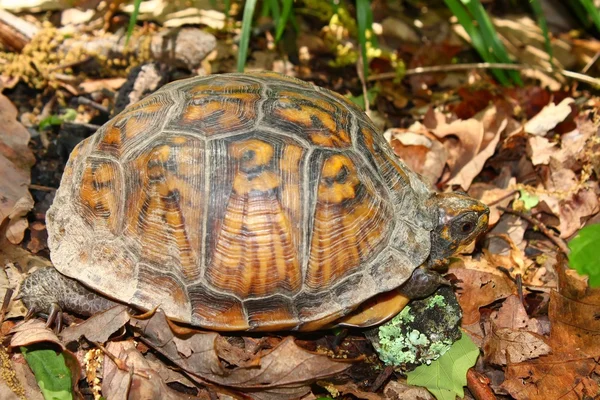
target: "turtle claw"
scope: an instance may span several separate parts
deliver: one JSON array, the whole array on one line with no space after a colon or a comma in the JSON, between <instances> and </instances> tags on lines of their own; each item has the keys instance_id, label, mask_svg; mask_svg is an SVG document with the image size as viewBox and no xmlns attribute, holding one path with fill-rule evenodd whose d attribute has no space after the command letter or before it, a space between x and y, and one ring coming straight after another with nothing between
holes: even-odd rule
<instances>
[{"instance_id":1,"label":"turtle claw","mask_svg":"<svg viewBox=\"0 0 600 400\"><path fill-rule=\"evenodd\" d=\"M46 328L50 328L54 323L56 328L57 332L60 332L62 327L62 319L63 315L62 310L57 303L52 303L50 307L46 324Z\"/></svg>"}]
</instances>

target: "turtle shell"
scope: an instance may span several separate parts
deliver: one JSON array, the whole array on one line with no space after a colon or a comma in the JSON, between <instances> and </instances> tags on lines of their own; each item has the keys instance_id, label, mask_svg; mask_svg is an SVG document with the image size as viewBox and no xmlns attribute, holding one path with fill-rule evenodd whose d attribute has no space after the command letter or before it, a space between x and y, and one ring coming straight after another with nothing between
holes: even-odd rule
<instances>
[{"instance_id":1,"label":"turtle shell","mask_svg":"<svg viewBox=\"0 0 600 400\"><path fill-rule=\"evenodd\" d=\"M438 214L425 206L430 193L425 184L393 155L382 137L362 111L340 95L293 78L269 72L196 77L171 83L122 112L77 146L69 160L47 220L52 262L62 273L111 298L148 310L160 306L171 319L214 330L314 330L345 315L373 296L399 287L429 257L430 233Z\"/></svg>"}]
</instances>

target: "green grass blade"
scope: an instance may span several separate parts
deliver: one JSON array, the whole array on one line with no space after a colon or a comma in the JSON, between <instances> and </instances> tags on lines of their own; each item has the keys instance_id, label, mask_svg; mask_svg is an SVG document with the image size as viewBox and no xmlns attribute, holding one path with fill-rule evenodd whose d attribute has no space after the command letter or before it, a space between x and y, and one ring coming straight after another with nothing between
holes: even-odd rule
<instances>
[{"instance_id":1,"label":"green grass blade","mask_svg":"<svg viewBox=\"0 0 600 400\"><path fill-rule=\"evenodd\" d=\"M225 0L223 1L224 5L224 10L226 18L227 19L229 19L230 15L231 4L231 0Z\"/></svg>"},{"instance_id":2,"label":"green grass blade","mask_svg":"<svg viewBox=\"0 0 600 400\"><path fill-rule=\"evenodd\" d=\"M280 20L281 10L279 3L279 0L268 0L269 8L271 17L272 17L275 24L276 26Z\"/></svg>"},{"instance_id":3,"label":"green grass blade","mask_svg":"<svg viewBox=\"0 0 600 400\"><path fill-rule=\"evenodd\" d=\"M589 16L594 24L597 30L600 31L600 13L593 3L593 0L579 0L581 4L586 11Z\"/></svg>"},{"instance_id":4,"label":"green grass blade","mask_svg":"<svg viewBox=\"0 0 600 400\"><path fill-rule=\"evenodd\" d=\"M496 62L498 61L489 51L479 31L473 23L471 15L467 11L465 7L461 4L460 0L445 0L445 3L457 19L471 39L473 46L485 62ZM495 69L491 71L502 85L506 86L510 85L510 81L504 71Z\"/></svg>"},{"instance_id":5,"label":"green grass blade","mask_svg":"<svg viewBox=\"0 0 600 400\"><path fill-rule=\"evenodd\" d=\"M357 20L358 39L362 58L363 76L366 82L368 75L368 69L367 46L366 47L367 39L367 30L371 30L371 26L367 23L372 20L372 11L370 7L370 0L356 0Z\"/></svg>"},{"instance_id":6,"label":"green grass blade","mask_svg":"<svg viewBox=\"0 0 600 400\"><path fill-rule=\"evenodd\" d=\"M126 36L125 47L129 42L130 38L132 35L139 13L140 5L142 0L135 0L134 5L134 9L130 19Z\"/></svg>"},{"instance_id":7,"label":"green grass blade","mask_svg":"<svg viewBox=\"0 0 600 400\"><path fill-rule=\"evenodd\" d=\"M294 0L283 0L283 6L280 18L277 23L275 39L277 41L279 41L284 31L290 17Z\"/></svg>"},{"instance_id":8,"label":"green grass blade","mask_svg":"<svg viewBox=\"0 0 600 400\"><path fill-rule=\"evenodd\" d=\"M513 63L499 38L491 20L479 0L461 0L478 23L480 32L481 32L484 43L486 43L487 47L492 49L491 53L499 62L506 63ZM513 81L522 86L523 84L518 71L506 71Z\"/></svg>"},{"instance_id":9,"label":"green grass blade","mask_svg":"<svg viewBox=\"0 0 600 400\"><path fill-rule=\"evenodd\" d=\"M248 54L249 42L251 34L252 26L252 21L254 13L256 6L257 0L247 0L245 4L243 16L241 32L241 36L239 46L237 65L237 72L243 72Z\"/></svg>"},{"instance_id":10,"label":"green grass blade","mask_svg":"<svg viewBox=\"0 0 600 400\"><path fill-rule=\"evenodd\" d=\"M536 18L538 22L538 24L542 30L544 37L545 41L545 45L546 51L550 57L550 63L552 67L554 67L553 60L553 50L551 45L547 23L547 21L542 11L541 4L539 0L530 0L530 4Z\"/></svg>"}]
</instances>

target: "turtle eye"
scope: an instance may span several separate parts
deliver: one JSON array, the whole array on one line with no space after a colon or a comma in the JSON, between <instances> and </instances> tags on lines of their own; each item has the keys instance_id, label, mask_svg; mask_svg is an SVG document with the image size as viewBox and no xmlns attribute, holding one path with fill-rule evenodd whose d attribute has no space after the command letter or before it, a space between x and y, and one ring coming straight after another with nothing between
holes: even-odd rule
<instances>
[{"instance_id":1,"label":"turtle eye","mask_svg":"<svg viewBox=\"0 0 600 400\"><path fill-rule=\"evenodd\" d=\"M462 233L464 234L468 234L472 232L474 230L475 226L472 222L468 221L469 222L463 222L460 227Z\"/></svg>"}]
</instances>

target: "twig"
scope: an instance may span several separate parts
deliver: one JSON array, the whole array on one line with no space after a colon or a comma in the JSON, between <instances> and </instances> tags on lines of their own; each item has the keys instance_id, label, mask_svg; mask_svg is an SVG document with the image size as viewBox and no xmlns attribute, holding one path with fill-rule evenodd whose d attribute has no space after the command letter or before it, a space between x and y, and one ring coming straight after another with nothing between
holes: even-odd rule
<instances>
[{"instance_id":1,"label":"twig","mask_svg":"<svg viewBox=\"0 0 600 400\"><path fill-rule=\"evenodd\" d=\"M73 67L87 62L92 60L94 58L90 56L88 56L83 59L64 64L48 69L48 72L53 72L55 71Z\"/></svg>"},{"instance_id":2,"label":"twig","mask_svg":"<svg viewBox=\"0 0 600 400\"><path fill-rule=\"evenodd\" d=\"M41 191L50 192L56 191L58 189L51 187L45 186L43 185L32 184L28 185L29 189Z\"/></svg>"},{"instance_id":3,"label":"twig","mask_svg":"<svg viewBox=\"0 0 600 400\"><path fill-rule=\"evenodd\" d=\"M101 104L91 100L85 97L79 96L77 99L78 104L85 105L87 105L93 108L106 114L110 114L110 110L106 107Z\"/></svg>"},{"instance_id":4,"label":"twig","mask_svg":"<svg viewBox=\"0 0 600 400\"><path fill-rule=\"evenodd\" d=\"M4 319L8 309L14 290L10 288L7 288L5 294L0 312L0 323L4 322Z\"/></svg>"},{"instance_id":5,"label":"twig","mask_svg":"<svg viewBox=\"0 0 600 400\"><path fill-rule=\"evenodd\" d=\"M466 64L456 64L435 66L421 67L405 70L405 76L443 72L460 71L476 69L491 69L514 70L520 70L531 69L547 73L559 73L567 77L593 85L600 85L600 79L594 78L584 74L566 70L556 70L543 68L522 64L485 63L470 63ZM398 77L395 72L388 72L369 76L367 81L373 81L391 79Z\"/></svg>"},{"instance_id":6,"label":"twig","mask_svg":"<svg viewBox=\"0 0 600 400\"><path fill-rule=\"evenodd\" d=\"M98 342L92 342L117 366L117 368L121 370L141 377L147 379L151 377L144 373L139 372L134 370L133 366L130 368L125 362L114 355L110 352L105 347L102 343Z\"/></svg>"},{"instance_id":7,"label":"twig","mask_svg":"<svg viewBox=\"0 0 600 400\"><path fill-rule=\"evenodd\" d=\"M518 191L516 190L514 190L503 196L498 199L494 200L494 201L487 204L490 207L497 204L510 197L515 195Z\"/></svg>"},{"instance_id":8,"label":"twig","mask_svg":"<svg viewBox=\"0 0 600 400\"><path fill-rule=\"evenodd\" d=\"M536 226L542 233L560 249L560 251L567 255L569 254L569 249L564 241L560 238L555 235L544 223L540 221L536 218L518 211L498 206L497 208L500 210L517 216Z\"/></svg>"}]
</instances>

